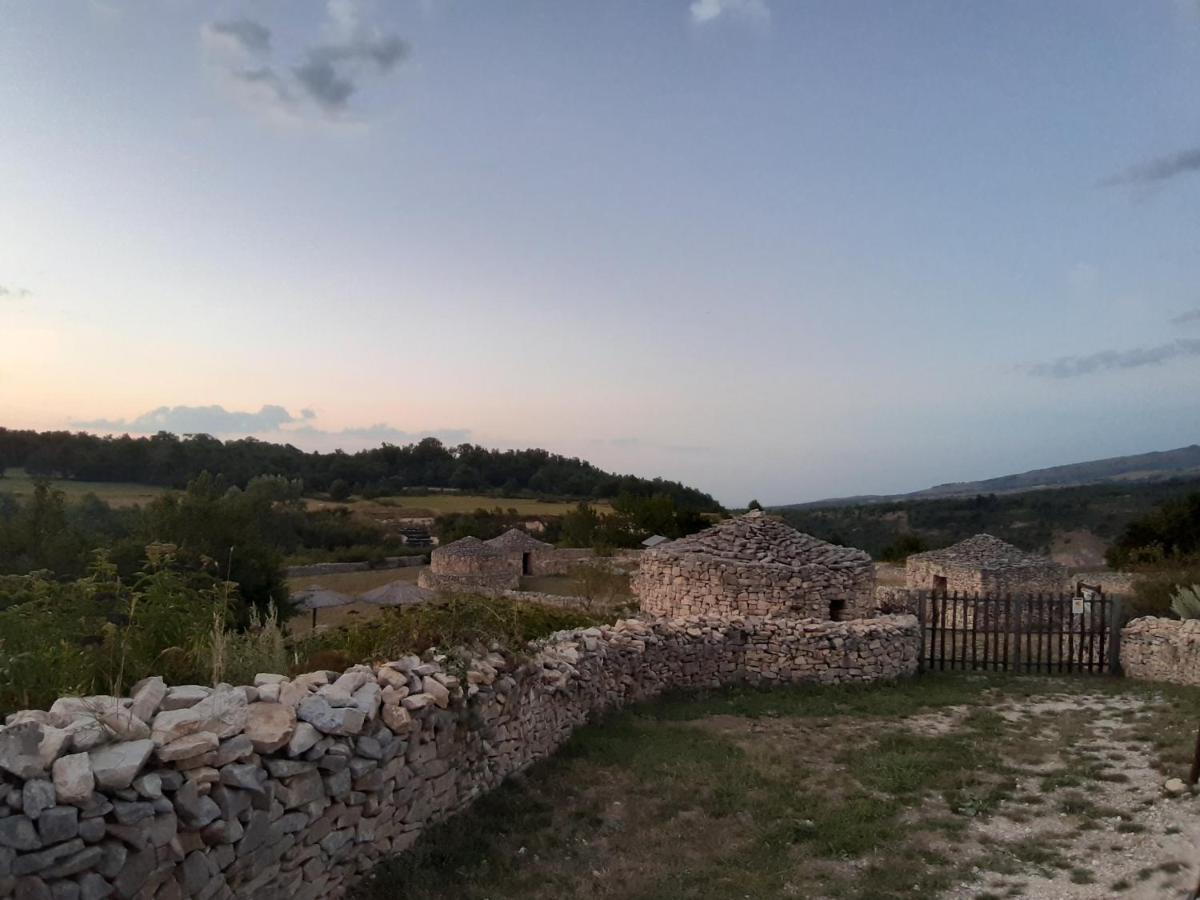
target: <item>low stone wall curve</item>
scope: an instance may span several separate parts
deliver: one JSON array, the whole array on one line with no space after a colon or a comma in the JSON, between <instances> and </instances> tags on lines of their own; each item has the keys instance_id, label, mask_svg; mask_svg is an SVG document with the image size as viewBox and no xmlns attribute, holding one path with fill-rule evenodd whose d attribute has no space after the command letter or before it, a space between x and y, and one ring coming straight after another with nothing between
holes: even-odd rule
<instances>
[{"instance_id":1,"label":"low stone wall curve","mask_svg":"<svg viewBox=\"0 0 1200 900\"><path fill-rule=\"evenodd\" d=\"M131 697L62 698L48 710L10 715L0 738L0 898L239 898L305 900L340 897L351 883L384 857L407 850L426 827L459 811L509 776L557 749L576 727L598 713L674 690L748 684L865 682L915 674L920 636L915 617L888 616L845 622L786 619L688 619L648 622L637 620L564 632L530 645L520 659L493 653L451 674L439 662L410 657L376 666L287 677L263 674L249 687L168 686L155 677L136 686Z\"/></svg>"},{"instance_id":2,"label":"low stone wall curve","mask_svg":"<svg viewBox=\"0 0 1200 900\"><path fill-rule=\"evenodd\" d=\"M1140 617L1132 620L1122 629L1120 655L1122 670L1127 677L1186 685L1200 685L1200 620L1181 621L1155 617Z\"/></svg>"}]
</instances>

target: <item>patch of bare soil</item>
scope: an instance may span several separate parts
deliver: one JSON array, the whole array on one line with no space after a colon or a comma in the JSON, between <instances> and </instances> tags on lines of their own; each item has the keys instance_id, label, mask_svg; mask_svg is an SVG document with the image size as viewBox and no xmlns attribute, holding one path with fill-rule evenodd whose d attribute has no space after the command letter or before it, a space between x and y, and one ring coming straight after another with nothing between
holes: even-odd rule
<instances>
[{"instance_id":1,"label":"patch of bare soil","mask_svg":"<svg viewBox=\"0 0 1200 900\"><path fill-rule=\"evenodd\" d=\"M1079 898L1122 897L1152 900L1189 897L1197 882L1200 857L1200 800L1188 793L1174 798L1163 792L1164 776L1155 770L1150 746L1136 737L1136 725L1147 702L1139 696L1082 695L1008 698L994 708L1013 726L1028 730L1027 750L1010 761L1019 774L1018 790L987 818L974 821L960 847L978 859L970 878L944 894L950 900L1014 897L1060 900Z\"/></svg>"}]
</instances>

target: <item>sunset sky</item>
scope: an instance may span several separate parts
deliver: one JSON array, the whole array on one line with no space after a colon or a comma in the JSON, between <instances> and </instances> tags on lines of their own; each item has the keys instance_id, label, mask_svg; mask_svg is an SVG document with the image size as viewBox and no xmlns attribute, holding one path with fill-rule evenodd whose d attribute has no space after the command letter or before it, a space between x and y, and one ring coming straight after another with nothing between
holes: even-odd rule
<instances>
[{"instance_id":1,"label":"sunset sky","mask_svg":"<svg viewBox=\"0 0 1200 900\"><path fill-rule=\"evenodd\" d=\"M502 447L544 446L616 470L683 480L735 505L898 490L1200 442L1200 2L1112 0L981 2L785 2L781 0L512 0L221 0L0 0L0 426L253 434L310 448L361 447L434 435Z\"/></svg>"}]
</instances>

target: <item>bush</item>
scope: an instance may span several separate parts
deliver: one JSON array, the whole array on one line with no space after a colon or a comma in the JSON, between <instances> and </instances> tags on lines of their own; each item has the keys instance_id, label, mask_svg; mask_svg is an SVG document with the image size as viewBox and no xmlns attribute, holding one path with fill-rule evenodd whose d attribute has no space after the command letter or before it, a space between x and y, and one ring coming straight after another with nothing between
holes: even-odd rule
<instances>
[{"instance_id":1,"label":"bush","mask_svg":"<svg viewBox=\"0 0 1200 900\"><path fill-rule=\"evenodd\" d=\"M351 497L351 485L345 480L340 478L335 480L330 484L328 493L331 499L338 502L343 502L347 500Z\"/></svg>"},{"instance_id":2,"label":"bush","mask_svg":"<svg viewBox=\"0 0 1200 900\"><path fill-rule=\"evenodd\" d=\"M386 660L424 651L431 647L446 649L465 647L484 652L497 644L516 651L529 642L557 631L600 624L611 620L602 617L527 602L465 594L453 594L413 606L389 609L380 619L338 630L311 635L295 648L300 659L310 658L323 651L339 652L356 661Z\"/></svg>"},{"instance_id":3,"label":"bush","mask_svg":"<svg viewBox=\"0 0 1200 900\"><path fill-rule=\"evenodd\" d=\"M1137 572L1133 585L1133 595L1129 598L1128 609L1129 617L1148 616L1168 617L1171 613L1173 600L1181 589L1200 583L1200 563L1193 563L1189 565L1175 566L1143 567Z\"/></svg>"},{"instance_id":4,"label":"bush","mask_svg":"<svg viewBox=\"0 0 1200 900\"><path fill-rule=\"evenodd\" d=\"M1182 620L1200 620L1200 583L1187 588L1180 588L1171 601L1171 610Z\"/></svg>"},{"instance_id":5,"label":"bush","mask_svg":"<svg viewBox=\"0 0 1200 900\"><path fill-rule=\"evenodd\" d=\"M893 543L884 548L880 555L881 561L897 564L904 563L910 555L927 551L931 547L919 536L910 532L900 534Z\"/></svg>"}]
</instances>

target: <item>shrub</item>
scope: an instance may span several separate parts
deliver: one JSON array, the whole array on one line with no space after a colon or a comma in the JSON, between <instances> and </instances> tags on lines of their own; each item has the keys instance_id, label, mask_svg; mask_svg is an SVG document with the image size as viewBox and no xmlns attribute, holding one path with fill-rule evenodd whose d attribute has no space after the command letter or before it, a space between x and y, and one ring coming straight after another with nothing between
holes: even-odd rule
<instances>
[{"instance_id":1,"label":"shrub","mask_svg":"<svg viewBox=\"0 0 1200 900\"><path fill-rule=\"evenodd\" d=\"M1175 566L1141 567L1133 583L1133 595L1129 598L1128 611L1130 617L1145 616L1149 615L1163 617L1170 615L1174 598L1181 589L1200 583L1200 564L1194 563L1189 565Z\"/></svg>"},{"instance_id":2,"label":"shrub","mask_svg":"<svg viewBox=\"0 0 1200 900\"><path fill-rule=\"evenodd\" d=\"M298 659L313 658L321 651L336 651L358 662L389 659L424 651L431 647L447 649L465 647L480 651L499 645L517 651L528 642L558 631L604 623L609 619L580 612L544 606L535 603L454 593L417 605L386 610L384 615L373 621L306 637L296 648Z\"/></svg>"},{"instance_id":3,"label":"shrub","mask_svg":"<svg viewBox=\"0 0 1200 900\"><path fill-rule=\"evenodd\" d=\"M1195 584L1190 587L1181 587L1174 596L1171 602L1170 609L1182 620L1200 620L1200 584Z\"/></svg>"}]
</instances>

